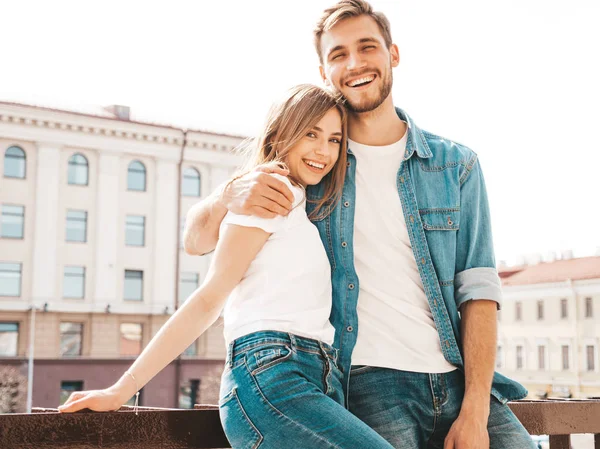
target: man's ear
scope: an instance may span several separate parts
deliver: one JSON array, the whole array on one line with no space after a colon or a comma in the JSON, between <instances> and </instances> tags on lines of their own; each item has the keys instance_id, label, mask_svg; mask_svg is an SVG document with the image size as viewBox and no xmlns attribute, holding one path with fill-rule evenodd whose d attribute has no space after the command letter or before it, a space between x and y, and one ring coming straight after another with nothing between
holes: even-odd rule
<instances>
[{"instance_id":1,"label":"man's ear","mask_svg":"<svg viewBox=\"0 0 600 449\"><path fill-rule=\"evenodd\" d=\"M322 80L326 86L331 87L331 84L327 78L325 72L324 68L321 64L319 67L319 69Z\"/></svg>"},{"instance_id":2,"label":"man's ear","mask_svg":"<svg viewBox=\"0 0 600 449\"><path fill-rule=\"evenodd\" d=\"M392 44L389 49L391 58L391 65L392 67L396 67L399 65L400 61L400 57L399 50L396 44Z\"/></svg>"}]
</instances>

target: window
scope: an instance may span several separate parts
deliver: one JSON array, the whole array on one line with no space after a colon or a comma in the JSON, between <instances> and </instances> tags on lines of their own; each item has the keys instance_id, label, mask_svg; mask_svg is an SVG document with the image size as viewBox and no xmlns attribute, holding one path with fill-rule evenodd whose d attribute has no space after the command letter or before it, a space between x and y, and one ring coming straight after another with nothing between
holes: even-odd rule
<instances>
[{"instance_id":1,"label":"window","mask_svg":"<svg viewBox=\"0 0 600 449\"><path fill-rule=\"evenodd\" d=\"M522 303L519 301L515 303L515 320L517 321L521 321L522 319Z\"/></svg>"},{"instance_id":2,"label":"window","mask_svg":"<svg viewBox=\"0 0 600 449\"><path fill-rule=\"evenodd\" d=\"M587 345L586 348L587 367L587 371L595 371L595 346L591 345Z\"/></svg>"},{"instance_id":3,"label":"window","mask_svg":"<svg viewBox=\"0 0 600 449\"><path fill-rule=\"evenodd\" d=\"M21 286L21 270L22 268L20 263L4 262L0 262L0 296L20 297L21 292L20 290Z\"/></svg>"},{"instance_id":4,"label":"window","mask_svg":"<svg viewBox=\"0 0 600 449\"><path fill-rule=\"evenodd\" d=\"M561 317L562 319L566 319L568 316L568 303L567 299L561 299Z\"/></svg>"},{"instance_id":5,"label":"window","mask_svg":"<svg viewBox=\"0 0 600 449\"><path fill-rule=\"evenodd\" d=\"M180 389L179 404L179 408L184 409L193 409L195 404L199 403L199 393L200 379L190 379L189 381L181 384Z\"/></svg>"},{"instance_id":6,"label":"window","mask_svg":"<svg viewBox=\"0 0 600 449\"><path fill-rule=\"evenodd\" d=\"M73 185L88 185L88 162L86 158L81 154L77 153L77 154L72 155L68 162L68 184Z\"/></svg>"},{"instance_id":7,"label":"window","mask_svg":"<svg viewBox=\"0 0 600 449\"><path fill-rule=\"evenodd\" d=\"M523 368L523 346L518 345L517 347L516 345L516 369L520 370L521 369Z\"/></svg>"},{"instance_id":8,"label":"window","mask_svg":"<svg viewBox=\"0 0 600 449\"><path fill-rule=\"evenodd\" d=\"M537 316L538 320L540 320L544 319L544 305L543 300L538 300L537 303Z\"/></svg>"},{"instance_id":9,"label":"window","mask_svg":"<svg viewBox=\"0 0 600 449\"><path fill-rule=\"evenodd\" d=\"M182 272L180 276L179 293L179 305L183 304L190 295L198 288L199 278L198 273Z\"/></svg>"},{"instance_id":10,"label":"window","mask_svg":"<svg viewBox=\"0 0 600 449\"><path fill-rule=\"evenodd\" d=\"M543 345L539 345L538 348L538 369L541 370L545 370L546 368L546 356L545 358L546 347Z\"/></svg>"},{"instance_id":11,"label":"window","mask_svg":"<svg viewBox=\"0 0 600 449\"><path fill-rule=\"evenodd\" d=\"M126 218L126 225L125 238L127 246L144 246L145 242L145 216L127 215Z\"/></svg>"},{"instance_id":12,"label":"window","mask_svg":"<svg viewBox=\"0 0 600 449\"><path fill-rule=\"evenodd\" d=\"M77 266L64 266L63 293L63 298L84 298L85 294L85 267Z\"/></svg>"},{"instance_id":13,"label":"window","mask_svg":"<svg viewBox=\"0 0 600 449\"><path fill-rule=\"evenodd\" d=\"M562 358L562 369L565 370L569 370L570 363L569 350L569 346L567 345L563 345L561 346Z\"/></svg>"},{"instance_id":14,"label":"window","mask_svg":"<svg viewBox=\"0 0 600 449\"><path fill-rule=\"evenodd\" d=\"M18 343L19 323L13 322L0 322L0 357L13 357L17 356L18 347Z\"/></svg>"},{"instance_id":15,"label":"window","mask_svg":"<svg viewBox=\"0 0 600 449\"><path fill-rule=\"evenodd\" d=\"M0 227L0 237L7 238L13 238L22 239L24 235L24 206L3 204L2 207Z\"/></svg>"},{"instance_id":16,"label":"window","mask_svg":"<svg viewBox=\"0 0 600 449\"><path fill-rule=\"evenodd\" d=\"M189 167L184 170L182 180L182 186L181 191L183 196L190 196L199 197L201 194L200 175L198 171L193 168Z\"/></svg>"},{"instance_id":17,"label":"window","mask_svg":"<svg viewBox=\"0 0 600 449\"><path fill-rule=\"evenodd\" d=\"M586 297L585 300L585 317L588 318L592 318L593 316L593 305L592 298L590 297Z\"/></svg>"},{"instance_id":18,"label":"window","mask_svg":"<svg viewBox=\"0 0 600 449\"><path fill-rule=\"evenodd\" d=\"M502 346L497 346L496 363L496 367L497 369L501 369L502 367L502 359L503 355L502 350Z\"/></svg>"},{"instance_id":19,"label":"window","mask_svg":"<svg viewBox=\"0 0 600 449\"><path fill-rule=\"evenodd\" d=\"M83 323L63 322L60 325L60 356L80 356L82 352L82 345Z\"/></svg>"},{"instance_id":20,"label":"window","mask_svg":"<svg viewBox=\"0 0 600 449\"><path fill-rule=\"evenodd\" d=\"M83 391L83 381L79 380L79 381L61 381L60 401L60 405L63 405L68 399L71 393L78 391Z\"/></svg>"},{"instance_id":21,"label":"window","mask_svg":"<svg viewBox=\"0 0 600 449\"><path fill-rule=\"evenodd\" d=\"M143 271L131 270L125 270L124 289L124 300L143 300Z\"/></svg>"},{"instance_id":22,"label":"window","mask_svg":"<svg viewBox=\"0 0 600 449\"><path fill-rule=\"evenodd\" d=\"M121 323L120 328L120 356L136 356L140 354L142 350L142 324L136 323Z\"/></svg>"},{"instance_id":23,"label":"window","mask_svg":"<svg viewBox=\"0 0 600 449\"><path fill-rule=\"evenodd\" d=\"M86 242L87 238L87 211L75 210L67 210L66 223L66 242Z\"/></svg>"},{"instance_id":24,"label":"window","mask_svg":"<svg viewBox=\"0 0 600 449\"><path fill-rule=\"evenodd\" d=\"M26 156L24 150L17 146L10 146L6 151L4 155L4 177L11 178L17 178L24 179L26 175Z\"/></svg>"},{"instance_id":25,"label":"window","mask_svg":"<svg viewBox=\"0 0 600 449\"><path fill-rule=\"evenodd\" d=\"M133 191L146 191L146 170L144 164L139 161L134 161L129 164L128 171L127 180L128 190Z\"/></svg>"},{"instance_id":26,"label":"window","mask_svg":"<svg viewBox=\"0 0 600 449\"><path fill-rule=\"evenodd\" d=\"M189 347L184 350L183 355L186 356L197 356L197 350L198 340L195 340Z\"/></svg>"}]
</instances>

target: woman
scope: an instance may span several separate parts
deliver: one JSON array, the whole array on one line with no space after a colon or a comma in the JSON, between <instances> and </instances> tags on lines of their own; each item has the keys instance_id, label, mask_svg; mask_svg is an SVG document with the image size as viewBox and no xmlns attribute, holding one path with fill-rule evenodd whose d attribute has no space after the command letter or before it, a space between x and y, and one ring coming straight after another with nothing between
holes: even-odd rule
<instances>
[{"instance_id":1,"label":"woman","mask_svg":"<svg viewBox=\"0 0 600 449\"><path fill-rule=\"evenodd\" d=\"M257 139L249 167L270 162L282 162L290 169L290 179L277 175L272 175L288 185L294 194L294 207L287 216L268 219L228 213L222 223L218 243L205 281L161 329L130 368L116 384L104 390L74 393L59 410L65 412L87 408L100 411L117 409L215 322L224 306L224 333L228 347L226 364L221 383L220 414L225 432L233 448L258 448L265 449L286 447L327 448L392 448L385 440L343 407L342 376L337 366L337 350L332 347L334 329L329 320L331 305L331 286L329 262L316 228L311 224L304 208L306 186L325 182L325 195L316 206L311 218L321 219L340 198L346 167L346 113L338 98L317 86L301 85L290 90L285 98L271 108L262 135Z\"/></svg>"}]
</instances>

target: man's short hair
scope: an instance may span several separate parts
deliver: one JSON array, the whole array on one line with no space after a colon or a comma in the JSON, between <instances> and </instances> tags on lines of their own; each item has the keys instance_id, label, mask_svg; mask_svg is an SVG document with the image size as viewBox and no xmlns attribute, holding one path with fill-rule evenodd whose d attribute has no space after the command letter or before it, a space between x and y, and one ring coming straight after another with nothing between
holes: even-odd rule
<instances>
[{"instance_id":1,"label":"man's short hair","mask_svg":"<svg viewBox=\"0 0 600 449\"><path fill-rule=\"evenodd\" d=\"M323 62L323 57L321 49L321 38L324 32L328 31L338 23L343 20L352 17L357 17L363 15L368 16L375 20L379 28L388 50L392 44L391 32L389 20L383 13L373 11L371 4L364 0L342 0L324 11L313 32L315 46L321 65Z\"/></svg>"}]
</instances>

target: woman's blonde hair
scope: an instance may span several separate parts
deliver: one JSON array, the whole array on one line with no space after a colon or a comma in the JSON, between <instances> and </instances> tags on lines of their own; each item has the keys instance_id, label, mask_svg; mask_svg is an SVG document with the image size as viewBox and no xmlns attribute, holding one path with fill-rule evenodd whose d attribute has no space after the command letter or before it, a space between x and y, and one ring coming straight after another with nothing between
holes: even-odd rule
<instances>
[{"instance_id":1,"label":"woman's blonde hair","mask_svg":"<svg viewBox=\"0 0 600 449\"><path fill-rule=\"evenodd\" d=\"M341 96L317 86L308 84L302 84L289 89L282 99L274 103L269 111L261 134L255 139L245 144L243 150L248 156L247 162L242 172L246 173L262 163L277 162L283 165L290 150L313 129L329 110L336 108L340 114L342 126L342 135L338 159L334 167L321 181L324 185L323 196L317 200L311 202L316 205L308 217L312 220L321 219L329 214L341 196L346 170L347 126L347 115ZM298 184L297 180L290 176L293 181Z\"/></svg>"}]
</instances>

